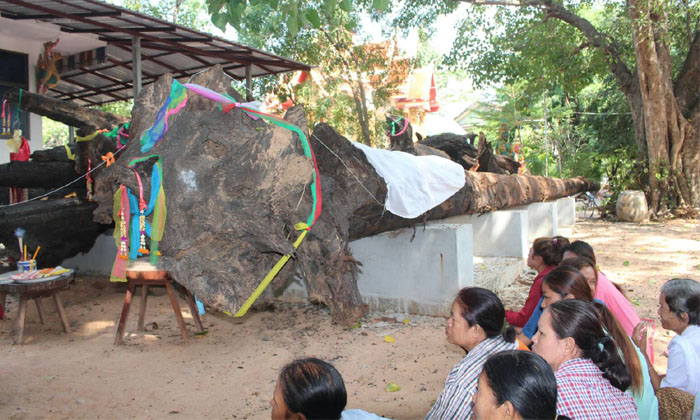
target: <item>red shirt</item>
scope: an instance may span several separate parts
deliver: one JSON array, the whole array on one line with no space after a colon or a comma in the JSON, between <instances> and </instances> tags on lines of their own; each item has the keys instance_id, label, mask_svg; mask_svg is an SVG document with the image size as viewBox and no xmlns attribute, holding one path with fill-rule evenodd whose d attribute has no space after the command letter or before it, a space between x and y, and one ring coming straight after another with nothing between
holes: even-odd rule
<instances>
[{"instance_id":1,"label":"red shirt","mask_svg":"<svg viewBox=\"0 0 700 420\"><path fill-rule=\"evenodd\" d=\"M548 266L539 273L534 280L523 308L518 312L506 310L506 319L510 325L522 328L527 322L535 309L537 304L542 296L542 287L543 277L556 267L554 266Z\"/></svg>"}]
</instances>

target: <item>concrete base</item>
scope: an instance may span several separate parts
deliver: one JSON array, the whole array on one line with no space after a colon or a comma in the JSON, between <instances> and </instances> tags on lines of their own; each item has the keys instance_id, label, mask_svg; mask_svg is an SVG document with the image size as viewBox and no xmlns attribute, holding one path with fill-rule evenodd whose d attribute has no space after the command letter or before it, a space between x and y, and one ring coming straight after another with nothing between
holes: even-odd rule
<instances>
[{"instance_id":1,"label":"concrete base","mask_svg":"<svg viewBox=\"0 0 700 420\"><path fill-rule=\"evenodd\" d=\"M528 238L530 243L535 239L541 237L550 237L558 234L558 223L557 202L543 202L541 203L534 203L524 206L516 207L515 210L526 210L528 213Z\"/></svg>"},{"instance_id":2,"label":"concrete base","mask_svg":"<svg viewBox=\"0 0 700 420\"><path fill-rule=\"evenodd\" d=\"M565 226L569 227L575 225L576 215L575 199L572 197L566 197L556 201L557 207L557 221L559 227Z\"/></svg>"},{"instance_id":3,"label":"concrete base","mask_svg":"<svg viewBox=\"0 0 700 420\"><path fill-rule=\"evenodd\" d=\"M117 250L111 229L98 237L90 251L65 260L61 264L63 267L72 268L81 274L97 275L104 276L109 276L117 254Z\"/></svg>"},{"instance_id":4,"label":"concrete base","mask_svg":"<svg viewBox=\"0 0 700 420\"><path fill-rule=\"evenodd\" d=\"M451 304L457 291L464 287L474 285L472 226L441 223L432 223L424 228L420 227L398 230L351 242L350 247L355 258L363 263L362 272L358 276L358 289L372 310L392 310L402 312L437 315L449 314Z\"/></svg>"},{"instance_id":5,"label":"concrete base","mask_svg":"<svg viewBox=\"0 0 700 420\"><path fill-rule=\"evenodd\" d=\"M525 261L523 258L511 257L480 257L474 256L474 271L475 285L493 291L497 294L504 288L512 283L525 270Z\"/></svg>"},{"instance_id":6,"label":"concrete base","mask_svg":"<svg viewBox=\"0 0 700 420\"><path fill-rule=\"evenodd\" d=\"M477 215L463 215L451 217L440 221L441 223L468 224L472 225L474 242L473 246L474 256L487 257L514 257L527 258L530 246L530 241L528 237L528 210L505 210Z\"/></svg>"}]
</instances>

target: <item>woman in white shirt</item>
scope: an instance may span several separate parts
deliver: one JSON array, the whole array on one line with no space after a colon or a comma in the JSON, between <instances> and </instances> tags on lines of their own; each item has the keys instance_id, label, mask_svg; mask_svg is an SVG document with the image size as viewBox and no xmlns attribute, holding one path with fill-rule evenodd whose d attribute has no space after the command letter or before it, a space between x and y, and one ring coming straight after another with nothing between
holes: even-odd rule
<instances>
[{"instance_id":1,"label":"woman in white shirt","mask_svg":"<svg viewBox=\"0 0 700 420\"><path fill-rule=\"evenodd\" d=\"M695 397L700 391L700 283L694 280L685 278L677 278L668 281L662 286L659 299L659 308L658 312L663 328L673 331L677 334L671 341L668 348L669 353L667 375L659 375L647 359L651 379L659 401L660 418L687 418L693 407ZM640 348L646 343L647 335L645 325L641 323L635 327L633 339Z\"/></svg>"}]
</instances>

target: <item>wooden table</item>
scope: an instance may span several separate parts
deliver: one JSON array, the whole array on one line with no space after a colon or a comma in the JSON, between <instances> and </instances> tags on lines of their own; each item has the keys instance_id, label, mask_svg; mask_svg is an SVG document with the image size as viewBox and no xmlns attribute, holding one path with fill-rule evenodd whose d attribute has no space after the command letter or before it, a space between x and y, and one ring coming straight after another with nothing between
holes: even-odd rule
<instances>
[{"instance_id":1,"label":"wooden table","mask_svg":"<svg viewBox=\"0 0 700 420\"><path fill-rule=\"evenodd\" d=\"M142 286L140 307L137 331L144 331L145 313L149 286L164 286L168 294L184 341L188 342L188 333L184 321L181 310L171 286L172 279L167 271L154 268L152 269L129 269L126 271L127 287L125 298L115 338L114 344L118 345L122 344L125 327L129 312L133 295L137 286ZM185 288L186 299L190 308L193 317L200 331L204 330L194 298L190 291Z\"/></svg>"},{"instance_id":2,"label":"wooden table","mask_svg":"<svg viewBox=\"0 0 700 420\"><path fill-rule=\"evenodd\" d=\"M46 297L53 297L64 332L70 333L70 326L68 321L58 292L69 288L69 284L74 278L74 270L70 271L59 276L48 280L29 283L12 283L0 284L0 303L4 308L7 294L17 295L19 299L18 315L17 316L15 344L23 344L23 339L24 327L27 305L27 301L32 300L35 302L39 316L40 322L44 325L44 310L41 298Z\"/></svg>"}]
</instances>

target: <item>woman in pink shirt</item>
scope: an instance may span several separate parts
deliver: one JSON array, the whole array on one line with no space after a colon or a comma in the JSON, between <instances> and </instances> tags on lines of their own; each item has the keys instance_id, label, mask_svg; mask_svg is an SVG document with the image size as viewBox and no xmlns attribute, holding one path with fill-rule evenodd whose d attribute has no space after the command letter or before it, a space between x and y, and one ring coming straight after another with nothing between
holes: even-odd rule
<instances>
[{"instance_id":1,"label":"woman in pink shirt","mask_svg":"<svg viewBox=\"0 0 700 420\"><path fill-rule=\"evenodd\" d=\"M632 305L605 274L595 269L583 269L582 272L588 281L595 284L594 298L602 301L613 314L629 336L632 336L635 327L641 320ZM563 249L563 258L583 257L590 260L597 266L595 255L591 246L587 243L583 241L577 240L567 246ZM594 275L596 280L591 279Z\"/></svg>"},{"instance_id":2,"label":"woman in pink shirt","mask_svg":"<svg viewBox=\"0 0 700 420\"><path fill-rule=\"evenodd\" d=\"M528 255L527 265L538 273L534 280L524 305L519 311L506 310L506 319L509 324L515 327L521 328L525 325L536 308L542 296L542 278L561 262L563 250L569 243L568 239L560 236L550 238L546 237L535 239Z\"/></svg>"}]
</instances>

